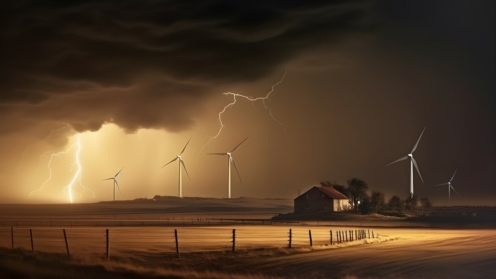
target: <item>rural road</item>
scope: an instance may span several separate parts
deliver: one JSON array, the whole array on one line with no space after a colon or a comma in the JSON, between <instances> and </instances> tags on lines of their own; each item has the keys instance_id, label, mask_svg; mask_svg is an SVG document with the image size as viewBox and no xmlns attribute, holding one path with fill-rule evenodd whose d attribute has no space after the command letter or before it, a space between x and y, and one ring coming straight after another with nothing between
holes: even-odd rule
<instances>
[{"instance_id":1,"label":"rural road","mask_svg":"<svg viewBox=\"0 0 496 279\"><path fill-rule=\"evenodd\" d=\"M448 236L434 233L433 235L422 236L421 232L403 237L397 232L391 235L400 235L399 239L379 243L360 245L339 249L330 249L263 259L252 263L252 268L262 273L277 276L285 276L292 275L299 279L311 276L328 278L350 276L384 278L390 277L395 278L493 278L496 273L496 237L493 230L472 230L470 231L454 231L461 233ZM429 231L423 229L424 233Z\"/></svg>"}]
</instances>

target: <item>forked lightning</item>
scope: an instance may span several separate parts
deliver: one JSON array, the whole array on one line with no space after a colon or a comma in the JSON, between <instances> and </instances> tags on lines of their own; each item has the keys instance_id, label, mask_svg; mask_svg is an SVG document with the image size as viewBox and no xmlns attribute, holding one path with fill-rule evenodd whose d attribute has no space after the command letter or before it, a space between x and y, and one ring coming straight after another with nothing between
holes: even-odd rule
<instances>
[{"instance_id":1,"label":"forked lightning","mask_svg":"<svg viewBox=\"0 0 496 279\"><path fill-rule=\"evenodd\" d=\"M253 103L257 101L262 101L263 105L268 111L271 118L281 126L285 135L286 135L286 131L284 125L277 119L273 116L271 108L266 104L266 100L268 100L273 92L275 87L283 82L287 71L286 72L286 68L281 79L276 83L271 86L271 90L263 97L259 97L255 98L237 93L229 92L222 94L227 95L233 95L233 101L225 106L222 111L220 111L218 115L218 119L220 124L220 127L216 135L209 138L209 140L202 148L202 150L214 139L218 137L221 133L224 127L223 121L222 120L222 116L227 109L234 106L237 101L237 97L245 99Z\"/></svg>"},{"instance_id":2,"label":"forked lightning","mask_svg":"<svg viewBox=\"0 0 496 279\"><path fill-rule=\"evenodd\" d=\"M79 157L81 149L80 134L77 134L77 141L73 144L66 150L51 154L47 166L49 170L49 176L42 184L39 188L30 192L29 197L34 193L43 189L46 183L50 180L52 176L52 172L51 165L54 158L60 156L60 155L69 153L70 150L76 147L75 160L74 162L77 166L77 170L70 182L64 189L65 190L67 189L69 201L73 203L73 193L80 195L86 190L90 192L94 199L94 192L89 189L82 184L81 180L82 168ZM79 181L79 185L84 189L80 192L74 191L74 185L76 182L76 180Z\"/></svg>"}]
</instances>

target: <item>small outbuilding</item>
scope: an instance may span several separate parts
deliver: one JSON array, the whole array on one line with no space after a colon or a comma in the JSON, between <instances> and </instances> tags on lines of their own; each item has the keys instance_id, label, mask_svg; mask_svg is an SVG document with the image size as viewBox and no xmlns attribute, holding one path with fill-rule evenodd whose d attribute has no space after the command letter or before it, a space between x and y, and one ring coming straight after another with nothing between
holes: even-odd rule
<instances>
[{"instance_id":1,"label":"small outbuilding","mask_svg":"<svg viewBox=\"0 0 496 279\"><path fill-rule=\"evenodd\" d=\"M344 211L350 209L349 200L346 196L332 187L327 187L315 186L310 189L296 198L294 200L294 213L296 214L300 213L323 212L327 211L329 212Z\"/></svg>"}]
</instances>

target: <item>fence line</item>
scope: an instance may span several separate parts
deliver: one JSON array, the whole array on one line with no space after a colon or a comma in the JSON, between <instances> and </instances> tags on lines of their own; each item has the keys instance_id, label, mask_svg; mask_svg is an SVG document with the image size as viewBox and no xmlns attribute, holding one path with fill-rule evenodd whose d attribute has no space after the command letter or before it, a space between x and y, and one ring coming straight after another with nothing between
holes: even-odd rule
<instances>
[{"instance_id":1,"label":"fence line","mask_svg":"<svg viewBox=\"0 0 496 279\"><path fill-rule=\"evenodd\" d=\"M77 228L65 229L45 228L29 229L12 227L8 229L0 229L0 247L8 247L10 239L12 249L18 248L25 249L31 248L32 252L39 251L61 253L67 253L69 258L72 254L79 254L86 253L97 254L101 253L108 259L111 253L143 251L162 253L175 253L176 257L180 257L180 250L188 252L213 251L228 251L235 252L240 249L279 248L298 248L333 245L378 237L377 233L370 229L350 230L341 229L334 231L336 238L333 242L333 230L322 228L306 230L302 228L298 229L273 227L268 230L251 227L242 227L235 229L227 229L223 227L205 227L201 228L195 227L175 229L161 228L150 229L128 228L101 229L97 228Z\"/></svg>"},{"instance_id":2,"label":"fence line","mask_svg":"<svg viewBox=\"0 0 496 279\"><path fill-rule=\"evenodd\" d=\"M268 225L272 226L277 225L306 226L339 226L362 227L402 227L417 228L432 227L433 224L420 223L416 222L393 222L369 221L365 222L355 221L302 221L259 219L244 219L222 218L177 218L173 217L161 218L132 219L100 218L96 217L95 219L67 219L63 218L27 219L6 219L0 220L0 227L29 228L39 227L62 228L85 227L101 227L105 228L112 227L186 227L198 226L200 227L211 226L229 226L252 225Z\"/></svg>"}]
</instances>

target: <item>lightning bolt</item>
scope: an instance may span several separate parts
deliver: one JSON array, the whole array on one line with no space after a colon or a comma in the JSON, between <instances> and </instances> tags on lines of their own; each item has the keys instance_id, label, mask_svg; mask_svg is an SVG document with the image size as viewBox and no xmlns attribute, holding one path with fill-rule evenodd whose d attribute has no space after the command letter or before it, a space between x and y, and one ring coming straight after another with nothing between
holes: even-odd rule
<instances>
[{"instance_id":1,"label":"lightning bolt","mask_svg":"<svg viewBox=\"0 0 496 279\"><path fill-rule=\"evenodd\" d=\"M271 90L263 97L259 97L255 98L237 93L229 92L222 94L229 95L233 96L233 101L225 106L218 114L218 119L220 124L220 128L215 136L211 136L208 141L204 146L203 144L202 151L204 147L211 143L211 141L217 138L221 133L224 127L224 124L222 120L222 116L226 111L229 108L233 107L236 103L238 98L242 98L252 102L254 108L254 103L261 100L265 108L269 113L270 117L281 126L286 138L286 130L284 125L278 119L273 116L272 110L267 104L266 102L274 91L275 87L283 82L284 79L287 72L285 68L283 75L279 81L271 86Z\"/></svg>"},{"instance_id":2,"label":"lightning bolt","mask_svg":"<svg viewBox=\"0 0 496 279\"><path fill-rule=\"evenodd\" d=\"M82 193L86 190L92 193L94 199L94 193L82 184L81 179L82 167L80 162L80 158L79 156L81 151L80 134L78 134L77 139L77 150L75 156L75 163L77 166L77 170L69 184L63 189L68 189L69 198L72 204L73 202L73 195L72 197L73 192L74 192L80 196L82 196ZM74 184L78 179L79 184L82 188L83 190L79 193L74 191L73 188Z\"/></svg>"},{"instance_id":3,"label":"lightning bolt","mask_svg":"<svg viewBox=\"0 0 496 279\"><path fill-rule=\"evenodd\" d=\"M67 128L71 125L67 124L66 125L62 127L57 129L51 130L47 136L43 139L43 141L47 140L51 135L51 134Z\"/></svg>"},{"instance_id":4,"label":"lightning bolt","mask_svg":"<svg viewBox=\"0 0 496 279\"><path fill-rule=\"evenodd\" d=\"M80 139L80 133L77 136L77 141L73 144L66 150L51 154L47 166L49 170L49 176L42 184L38 189L34 190L29 193L28 198L34 193L39 191L43 189L47 182L51 180L52 174L52 170L51 166L53 159L63 154L67 154L72 149L76 146L75 160L73 164L77 165L77 170L70 182L65 188L64 186L64 191L67 189L69 200L73 204L73 193L78 194L80 197L85 190L89 191L93 195L93 199L95 197L93 191L83 185L81 181L82 167L80 161L81 144ZM78 181L83 190L80 192L74 191L74 185L76 181Z\"/></svg>"}]
</instances>

